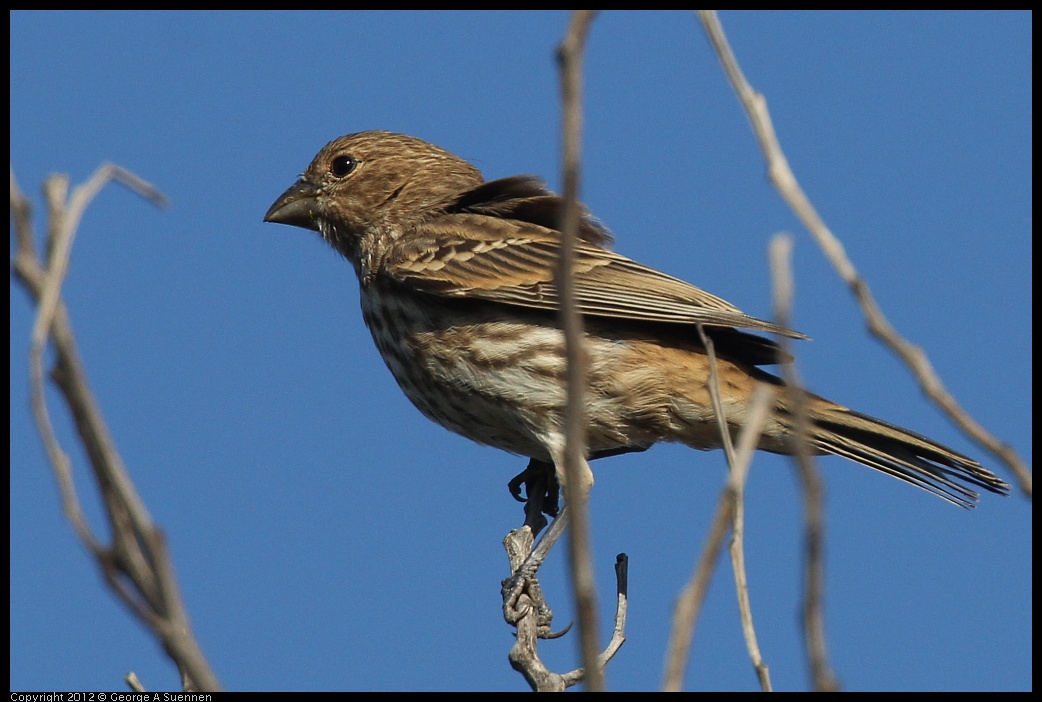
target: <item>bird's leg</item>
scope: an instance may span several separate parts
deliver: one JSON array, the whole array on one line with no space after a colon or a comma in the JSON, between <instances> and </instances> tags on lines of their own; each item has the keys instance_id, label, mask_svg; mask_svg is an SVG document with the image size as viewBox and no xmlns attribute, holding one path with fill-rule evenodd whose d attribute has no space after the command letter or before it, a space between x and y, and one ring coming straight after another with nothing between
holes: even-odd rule
<instances>
[{"instance_id":1,"label":"bird's leg","mask_svg":"<svg viewBox=\"0 0 1042 702\"><path fill-rule=\"evenodd\" d=\"M567 504L558 511L560 485L554 464L532 458L526 469L512 479L507 486L515 500L525 502L526 525L537 535L546 525L545 514L555 517L548 530L516 569L511 577L503 581L504 616L509 623L516 624L527 611L518 612L517 604L522 593L527 593L537 609L540 637L551 638L562 635L568 630L555 634L550 633L552 613L543 596L536 575L546 557L567 526ZM647 450L647 446L632 446L595 451L590 456L590 460ZM589 479L584 486L587 496L592 485L592 474L587 463L584 467ZM521 496L524 485L525 497Z\"/></svg>"},{"instance_id":2,"label":"bird's leg","mask_svg":"<svg viewBox=\"0 0 1042 702\"><path fill-rule=\"evenodd\" d=\"M594 481L592 472L586 459L580 456L580 463L574 484L566 484L564 451L563 444L551 447L556 484L564 487L566 502L556 518L525 560L503 584L504 614L509 622L516 623L526 612L518 612L517 602L523 592L527 592L537 609L539 637L553 636L550 632L551 612L543 597L537 581L536 574L552 547L564 531L568 523L568 506L571 499L587 500ZM530 471L548 472L549 464L533 459L528 466Z\"/></svg>"},{"instance_id":3,"label":"bird's leg","mask_svg":"<svg viewBox=\"0 0 1042 702\"><path fill-rule=\"evenodd\" d=\"M526 525L532 529L535 536L548 524L542 515L556 517L559 509L560 486L552 463L532 458L525 470L514 477L508 484L508 489L515 500L525 503ZM629 453L646 451L649 447L645 446L625 446L591 452L589 461Z\"/></svg>"},{"instance_id":4,"label":"bird's leg","mask_svg":"<svg viewBox=\"0 0 1042 702\"><path fill-rule=\"evenodd\" d=\"M527 595L536 611L537 621L537 635L542 638L550 638L554 636L551 632L552 611L546 602L538 582L537 572L554 544L567 527L567 505L558 512L557 506L562 475L554 468L560 465L560 460L555 460L553 464L533 458L524 472L511 481L509 486L516 499L520 499L520 485L524 483L527 494L525 525L532 529L533 537L546 523L543 513L557 514L547 530L520 564L513 571L512 576L503 582L504 615L508 622L515 625L528 611L528 607L523 607L519 610L518 603L523 593Z\"/></svg>"},{"instance_id":5,"label":"bird's leg","mask_svg":"<svg viewBox=\"0 0 1042 702\"><path fill-rule=\"evenodd\" d=\"M511 495L517 500L525 503L525 525L530 527L536 536L548 524L542 514L557 517L560 490L552 464L532 458L526 469L512 479L508 484ZM522 484L524 488L525 497L522 497Z\"/></svg>"}]
</instances>

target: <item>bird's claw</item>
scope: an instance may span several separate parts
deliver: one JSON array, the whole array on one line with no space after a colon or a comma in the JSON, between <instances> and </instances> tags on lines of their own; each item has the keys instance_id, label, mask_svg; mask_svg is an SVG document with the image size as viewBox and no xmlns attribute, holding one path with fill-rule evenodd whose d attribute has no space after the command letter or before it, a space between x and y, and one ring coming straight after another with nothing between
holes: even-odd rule
<instances>
[{"instance_id":1,"label":"bird's claw","mask_svg":"<svg viewBox=\"0 0 1042 702\"><path fill-rule=\"evenodd\" d=\"M560 490L552 464L532 458L526 469L509 481L508 489L515 500L525 503L526 524L532 528L534 534L538 534L548 524L543 514L556 518L559 512Z\"/></svg>"},{"instance_id":2,"label":"bird's claw","mask_svg":"<svg viewBox=\"0 0 1042 702\"><path fill-rule=\"evenodd\" d=\"M572 627L571 623L563 631L553 632L551 628L553 614L543 595L539 582L534 572L529 572L527 568L522 567L519 571L502 582L502 590L504 617L507 622L514 626L534 609L536 614L536 630L538 638L549 639L561 637Z\"/></svg>"}]
</instances>

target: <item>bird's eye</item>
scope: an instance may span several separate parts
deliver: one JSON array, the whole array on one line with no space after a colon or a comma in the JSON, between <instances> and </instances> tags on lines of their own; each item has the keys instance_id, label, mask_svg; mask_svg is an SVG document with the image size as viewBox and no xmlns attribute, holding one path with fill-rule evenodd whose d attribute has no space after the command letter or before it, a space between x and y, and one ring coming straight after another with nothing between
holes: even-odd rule
<instances>
[{"instance_id":1,"label":"bird's eye","mask_svg":"<svg viewBox=\"0 0 1042 702\"><path fill-rule=\"evenodd\" d=\"M333 159L330 168L330 172L338 178L346 176L355 169L357 162L352 156L346 155L341 155Z\"/></svg>"}]
</instances>

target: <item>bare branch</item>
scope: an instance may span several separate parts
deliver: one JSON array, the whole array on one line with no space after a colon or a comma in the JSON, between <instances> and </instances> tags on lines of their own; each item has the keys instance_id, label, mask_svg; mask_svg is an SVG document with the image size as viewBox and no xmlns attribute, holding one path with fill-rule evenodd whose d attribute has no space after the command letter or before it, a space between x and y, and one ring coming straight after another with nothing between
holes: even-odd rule
<instances>
[{"instance_id":1,"label":"bare branch","mask_svg":"<svg viewBox=\"0 0 1042 702\"><path fill-rule=\"evenodd\" d=\"M534 691L561 691L584 681L587 669L583 667L564 674L555 673L547 668L540 659L538 651L538 639L558 638L569 630L549 634L547 622L549 613L533 573L523 579L525 584L510 611L516 613L513 619L507 618L517 627L517 639L509 654L510 665L523 675ZM597 667L604 668L624 643L628 596L627 591L627 572L628 560L625 554L619 554L616 564L617 596L615 623L612 637L606 649L596 657ZM527 525L509 533L504 541L513 574L523 574L529 568L533 556L543 542L532 548L533 536L532 528ZM558 516L558 520L566 516L566 509Z\"/></svg>"},{"instance_id":2,"label":"bare branch","mask_svg":"<svg viewBox=\"0 0 1042 702\"><path fill-rule=\"evenodd\" d=\"M814 687L818 691L838 691L839 685L829 665L824 623L824 487L809 448L808 435L809 423L806 398L794 361L782 364L782 373L786 383L789 406L793 408L794 418L795 450L793 458L803 489L804 502L805 540L804 600L803 609L804 640ZM769 249L774 292L774 319L781 326L788 326L791 314L794 285L790 263L793 238L786 234L778 234L772 240ZM783 356L793 358L791 343L786 337L778 337Z\"/></svg>"},{"instance_id":3,"label":"bare branch","mask_svg":"<svg viewBox=\"0 0 1042 702\"><path fill-rule=\"evenodd\" d=\"M565 415L565 444L562 452L565 496L571 515L569 538L570 565L578 619L581 656L586 674L585 684L588 691L604 690L603 671L597 663L599 646L596 597L586 502L593 478L585 458L586 442L585 438L584 395L586 379L582 323L575 304L574 282L572 278L576 233L579 213L578 208L581 130L582 59L588 29L595 15L595 11L574 11L566 36L557 51L561 75L563 126L563 187L564 207L561 250L556 278L556 283L561 302L560 316L565 339L567 367L567 403Z\"/></svg>"},{"instance_id":4,"label":"bare branch","mask_svg":"<svg viewBox=\"0 0 1042 702\"><path fill-rule=\"evenodd\" d=\"M144 687L134 672L131 672L124 676L124 679L130 689L135 692L146 692Z\"/></svg>"},{"instance_id":5,"label":"bare branch","mask_svg":"<svg viewBox=\"0 0 1042 702\"><path fill-rule=\"evenodd\" d=\"M678 596L674 606L670 636L667 648L665 668L661 690L668 692L681 692L686 667L699 615L733 515L734 503L725 489L720 496L701 555L688 583Z\"/></svg>"},{"instance_id":6,"label":"bare branch","mask_svg":"<svg viewBox=\"0 0 1042 702\"><path fill-rule=\"evenodd\" d=\"M163 536L153 522L128 475L87 382L66 308L61 298L61 287L68 268L73 239L88 204L111 179L120 182L159 205L166 201L156 189L117 165L105 164L67 198L68 178L54 175L44 183L49 216L45 264L37 257L30 218L31 208L11 175L11 208L15 221L16 254L12 269L14 275L37 302L38 311L31 339L30 370L33 409L40 435L57 480L65 511L82 543L93 554L107 583L134 614L153 630L181 671L187 690L216 690L221 688L190 631L187 614L180 597ZM57 357L51 377L62 392L88 456L110 524L113 543L107 548L94 534L84 517L73 481L71 461L61 447L54 432L45 398L43 358L49 340Z\"/></svg>"},{"instance_id":7,"label":"bare branch","mask_svg":"<svg viewBox=\"0 0 1042 702\"><path fill-rule=\"evenodd\" d=\"M1009 445L997 439L967 413L947 390L933 368L922 348L907 341L892 327L878 306L868 286L846 254L842 244L827 227L800 186L789 165L775 133L764 96L754 90L746 80L732 52L716 13L712 11L698 11L699 16L729 80L747 114L765 157L768 177L801 221L858 300L871 334L892 350L912 372L922 391L970 437L1008 466L1017 478L1023 492L1030 497L1032 490L1032 479L1029 467Z\"/></svg>"},{"instance_id":8,"label":"bare branch","mask_svg":"<svg viewBox=\"0 0 1042 702\"><path fill-rule=\"evenodd\" d=\"M752 396L747 417L739 435L739 446L733 453L733 459L730 463L728 490L734 503L732 535L730 550L743 631L748 650L763 691L772 691L768 669L761 656L753 623L744 558L744 487L750 465L760 437L773 395L765 385L759 385ZM705 335L700 325L699 331L707 345L707 350L715 366L714 352L711 341ZM722 416L722 409L718 398L714 403L714 412ZM710 383L717 386L718 380L712 376Z\"/></svg>"},{"instance_id":9,"label":"bare branch","mask_svg":"<svg viewBox=\"0 0 1042 702\"><path fill-rule=\"evenodd\" d=\"M735 452L729 427L724 413L720 391L717 361L713 341L705 332L703 324L697 324L696 327L701 341L706 350L709 367L709 374L707 382L707 386L723 446L729 470L733 471L736 460Z\"/></svg>"},{"instance_id":10,"label":"bare branch","mask_svg":"<svg viewBox=\"0 0 1042 702\"><path fill-rule=\"evenodd\" d=\"M737 452L732 445L730 433L721 401L714 343L705 332L703 325L697 324L697 329L709 361L709 374L707 385L727 458L729 469L729 478L725 491L733 506L729 513L732 519L732 538L730 550L743 631L749 653L763 690L771 691L768 669L760 653L753 624L744 561L744 486L753 453L756 449L773 394L763 385L758 386L751 399L748 413L739 436L740 446Z\"/></svg>"},{"instance_id":11,"label":"bare branch","mask_svg":"<svg viewBox=\"0 0 1042 702\"><path fill-rule=\"evenodd\" d=\"M739 435L735 461L731 468L728 488L734 502L732 543L730 549L743 632L749 654L763 691L772 691L768 667L762 658L758 645L749 597L744 557L744 488L749 468L773 399L773 392L765 385L758 385L751 398L748 415Z\"/></svg>"},{"instance_id":12,"label":"bare branch","mask_svg":"<svg viewBox=\"0 0 1042 702\"><path fill-rule=\"evenodd\" d=\"M604 651L598 657L598 666L603 670L625 642L625 629L628 606L628 557L624 554L618 554L615 567L617 587L617 599L616 612L612 637ZM585 677L585 668L580 668L562 676L566 686L570 687L583 681Z\"/></svg>"},{"instance_id":13,"label":"bare branch","mask_svg":"<svg viewBox=\"0 0 1042 702\"><path fill-rule=\"evenodd\" d=\"M720 397L716 358L713 344L701 325L697 325L701 341L706 349L709 362L708 388L728 460L729 480L720 496L701 555L691 577L675 602L662 686L663 691L681 691L698 617L729 525L737 528L738 540L732 542L732 557L740 606L743 610L743 631L762 689L770 689L769 677L756 643L749 605L742 551L739 504L743 499L745 478L768 411L772 394L763 387L757 389L752 398L747 419L739 436L739 450L733 448Z\"/></svg>"},{"instance_id":14,"label":"bare branch","mask_svg":"<svg viewBox=\"0 0 1042 702\"><path fill-rule=\"evenodd\" d=\"M511 666L525 677L533 691L543 692L564 691L566 686L561 675L551 671L542 662L538 655L539 625L539 607L528 592L521 592L514 607L521 615L514 623L517 630L516 641L509 653L509 659ZM534 537L531 527L526 526L510 532L504 540L510 562L511 572L516 573L520 571L528 559L531 551Z\"/></svg>"}]
</instances>

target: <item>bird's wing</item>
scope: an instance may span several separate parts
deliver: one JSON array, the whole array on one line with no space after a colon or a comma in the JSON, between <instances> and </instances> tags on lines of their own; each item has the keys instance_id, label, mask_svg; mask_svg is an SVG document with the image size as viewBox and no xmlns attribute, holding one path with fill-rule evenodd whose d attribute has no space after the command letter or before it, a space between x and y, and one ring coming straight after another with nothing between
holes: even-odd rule
<instances>
[{"instance_id":1,"label":"bird's wing","mask_svg":"<svg viewBox=\"0 0 1042 702\"><path fill-rule=\"evenodd\" d=\"M422 229L395 245L381 267L384 273L401 283L421 292L452 298L474 298L534 309L558 310L559 296L553 277L560 247L559 233L534 224L473 214L455 214L427 222ZM671 324L697 324L742 328L781 334L795 338L807 338L798 332L746 315L735 306L692 285L603 248L578 241L573 271L579 312L589 316Z\"/></svg>"}]
</instances>

